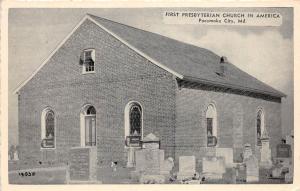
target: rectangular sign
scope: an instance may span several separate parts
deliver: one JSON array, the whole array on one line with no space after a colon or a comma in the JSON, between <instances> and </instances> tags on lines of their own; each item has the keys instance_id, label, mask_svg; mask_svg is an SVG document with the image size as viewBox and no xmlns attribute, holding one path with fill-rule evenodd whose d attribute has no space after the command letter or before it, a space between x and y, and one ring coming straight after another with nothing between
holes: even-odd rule
<instances>
[{"instance_id":1,"label":"rectangular sign","mask_svg":"<svg viewBox=\"0 0 300 191\"><path fill-rule=\"evenodd\" d=\"M126 139L126 145L132 147L140 147L141 145L141 136L127 136Z\"/></svg>"},{"instance_id":2,"label":"rectangular sign","mask_svg":"<svg viewBox=\"0 0 300 191\"><path fill-rule=\"evenodd\" d=\"M280 13L272 12L242 12L238 11L234 12L224 12L192 11L165 11L163 17L164 23L169 24L194 24L217 25L233 25L256 26L280 26L282 23L282 16Z\"/></svg>"}]
</instances>

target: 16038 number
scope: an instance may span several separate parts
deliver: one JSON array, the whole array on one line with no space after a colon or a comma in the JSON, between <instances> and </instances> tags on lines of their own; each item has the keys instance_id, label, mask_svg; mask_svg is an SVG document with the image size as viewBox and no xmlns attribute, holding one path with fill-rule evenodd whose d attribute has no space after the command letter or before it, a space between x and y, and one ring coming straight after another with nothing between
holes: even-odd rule
<instances>
[{"instance_id":1,"label":"16038 number","mask_svg":"<svg viewBox=\"0 0 300 191\"><path fill-rule=\"evenodd\" d=\"M19 172L19 176L25 177L30 176L35 176L36 173L34 172L27 171L25 172Z\"/></svg>"}]
</instances>

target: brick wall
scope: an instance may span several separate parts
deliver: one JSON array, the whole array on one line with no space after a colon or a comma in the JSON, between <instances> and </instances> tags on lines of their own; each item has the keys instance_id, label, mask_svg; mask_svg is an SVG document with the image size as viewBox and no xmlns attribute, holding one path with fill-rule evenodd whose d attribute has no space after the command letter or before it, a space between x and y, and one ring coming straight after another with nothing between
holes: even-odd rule
<instances>
[{"instance_id":1,"label":"brick wall","mask_svg":"<svg viewBox=\"0 0 300 191\"><path fill-rule=\"evenodd\" d=\"M280 103L273 102L240 95L211 91L190 89L185 88L178 90L173 76L162 69L154 65L102 30L90 21L85 21L64 45L59 49L42 69L21 89L19 97L19 142L23 149L21 156L31 160L67 160L67 150L71 147L80 146L80 112L83 106L88 103L93 105L96 109L97 142L98 164L106 164L113 160L125 163L127 159L124 147L124 110L127 103L133 100L141 102L143 110L143 118L144 136L152 132L161 138L161 145L165 152L165 156L175 157L174 145L176 148L176 162L179 155L194 155L199 159L207 153L213 153L215 150L206 148L205 112L208 104L215 103L218 115L218 131L219 147L233 147L236 158L245 143L250 143L255 150L255 134L256 112L258 107L264 108L266 124L271 137L272 155L274 155L274 148L281 138ZM40 149L41 135L41 113L48 105L54 109L56 116L56 149L44 151ZM88 48L94 48L96 55L95 74L82 74L82 67L79 63L79 57L82 50Z\"/></svg>"},{"instance_id":2,"label":"brick wall","mask_svg":"<svg viewBox=\"0 0 300 191\"><path fill-rule=\"evenodd\" d=\"M133 100L140 102L143 109L143 118L144 136L150 133L154 133L162 139L161 145L167 156L174 156L175 101L175 81L169 73L151 63L136 53L88 20L82 24L39 72L20 90L19 99L19 142L23 149L21 156L30 160L45 160L50 159L67 160L67 150L71 147L80 146L80 112L83 106L88 103L93 105L97 111L96 120L97 132L98 164L106 164L113 160L123 162L127 161L124 146L124 110L127 103ZM56 120L56 149L46 151L40 149L41 135L41 113L46 106L50 106L55 110ZM95 74L82 74L82 67L79 63L80 52L87 48L95 48Z\"/></svg>"},{"instance_id":3,"label":"brick wall","mask_svg":"<svg viewBox=\"0 0 300 191\"><path fill-rule=\"evenodd\" d=\"M182 88L176 91L176 130L175 135L176 149L176 160L181 155L195 155L199 161L205 155L215 151L211 148L207 148L206 127L206 120L205 115L207 107L211 102L216 106L217 114L217 125L218 147L225 147L234 148L234 159L237 160L240 156L244 144L249 142L252 146L252 150L257 154L259 158L258 148L256 145L256 114L259 107L263 108L265 115L265 125L268 131L270 137L270 144L272 151L272 155L274 157L276 144L280 143L281 136L281 104L277 102L268 101L241 95L204 90L205 89L194 89Z\"/></svg>"}]
</instances>

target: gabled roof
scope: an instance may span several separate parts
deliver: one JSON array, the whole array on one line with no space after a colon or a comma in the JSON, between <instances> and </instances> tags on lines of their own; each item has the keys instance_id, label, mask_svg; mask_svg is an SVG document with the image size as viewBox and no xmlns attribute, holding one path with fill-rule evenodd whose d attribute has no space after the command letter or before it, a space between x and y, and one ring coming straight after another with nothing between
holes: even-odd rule
<instances>
[{"instance_id":1,"label":"gabled roof","mask_svg":"<svg viewBox=\"0 0 300 191\"><path fill-rule=\"evenodd\" d=\"M221 76L215 73L218 66L219 68L220 57L211 51L189 44L185 43L157 34L139 29L123 24L99 17L88 14L75 28L78 28L85 19L89 19L90 20L138 53L153 63L171 73L180 79L209 84L257 93L260 93L277 97L284 97L284 94L260 81L230 63L226 63L226 76ZM17 92L26 82L16 90ZM51 58L49 57L44 63ZM62 45L61 44L54 52Z\"/></svg>"},{"instance_id":2,"label":"gabled roof","mask_svg":"<svg viewBox=\"0 0 300 191\"><path fill-rule=\"evenodd\" d=\"M230 63L226 63L226 76L219 76L216 72L217 67L219 67L220 57L211 51L206 49L182 42L157 34L139 29L126 25L102 18L92 15L89 16L98 23L114 33L134 47L168 68L182 75L184 79L198 81L198 82L207 83L254 92L255 93L261 93L278 97L286 96L284 94L260 81Z\"/></svg>"}]
</instances>

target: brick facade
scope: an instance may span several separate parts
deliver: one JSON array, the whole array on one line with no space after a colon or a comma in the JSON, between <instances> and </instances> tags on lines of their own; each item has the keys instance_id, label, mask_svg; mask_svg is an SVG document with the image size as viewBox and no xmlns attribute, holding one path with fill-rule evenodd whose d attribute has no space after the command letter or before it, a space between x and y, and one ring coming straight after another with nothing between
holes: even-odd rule
<instances>
[{"instance_id":1,"label":"brick facade","mask_svg":"<svg viewBox=\"0 0 300 191\"><path fill-rule=\"evenodd\" d=\"M263 109L265 116L265 125L270 137L270 144L272 151L272 156L275 156L276 148L276 144L280 143L281 135L281 104L277 102L264 100L242 95L238 95L229 93L210 91L202 89L196 89L182 88L176 91L176 131L175 135L176 145L176 159L182 155L195 155L199 159L208 154L215 152L215 148L207 148L206 115L206 110L209 104L214 104L217 112L217 129L218 147L223 148L233 148L234 156L234 160L238 160L242 151L244 144L249 143L252 145L252 149L259 159L259 148L256 144L256 116L259 108Z\"/></svg>"},{"instance_id":2,"label":"brick facade","mask_svg":"<svg viewBox=\"0 0 300 191\"><path fill-rule=\"evenodd\" d=\"M218 147L225 147L234 148L234 156L238 158L244 143L250 143L255 151L257 150L255 132L257 109L261 107L265 113L265 124L271 138L270 142L273 156L275 145L280 142L281 132L281 104L275 101L260 99L248 96L229 93L197 89L178 88L177 82L173 75L160 68L138 54L90 21L86 20L44 66L19 92L19 142L22 150L21 159L30 160L60 160L65 162L68 157L68 150L72 147L80 146L80 114L82 107L86 104L91 104L96 108L97 146L98 165L107 164L114 160L125 164L127 160L127 153L124 147L124 113L126 104L133 100L140 102L143 110L143 136L153 133L161 139L161 148L165 150L165 157L174 157L177 162L180 155L194 155L199 159L209 152L215 151L206 147L205 111L210 102L216 106L218 121ZM41 149L41 112L48 106L53 107L56 117L56 149ZM95 48L95 73L87 74L82 74L82 67L79 63L80 53L87 48Z\"/></svg>"},{"instance_id":3,"label":"brick facade","mask_svg":"<svg viewBox=\"0 0 300 191\"><path fill-rule=\"evenodd\" d=\"M19 141L23 151L21 155L25 158L36 160L67 160L67 150L71 147L80 146L80 112L83 106L88 103L93 105L96 109L98 161L100 164L112 161L123 161L127 160L124 148L124 112L126 104L133 100L140 102L143 109L143 124L144 136L152 132L162 139L161 145L166 151L166 156L174 156L175 98L175 82L173 76L145 59L88 20L86 20L54 55L49 61L19 92ZM56 117L56 149L41 150L41 112L48 106L53 107ZM82 74L82 67L79 63L80 52L87 48L95 48L95 74Z\"/></svg>"}]
</instances>

